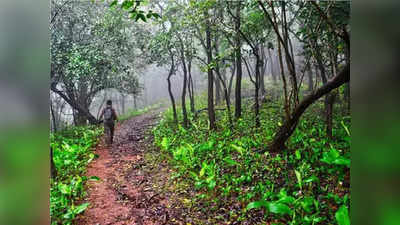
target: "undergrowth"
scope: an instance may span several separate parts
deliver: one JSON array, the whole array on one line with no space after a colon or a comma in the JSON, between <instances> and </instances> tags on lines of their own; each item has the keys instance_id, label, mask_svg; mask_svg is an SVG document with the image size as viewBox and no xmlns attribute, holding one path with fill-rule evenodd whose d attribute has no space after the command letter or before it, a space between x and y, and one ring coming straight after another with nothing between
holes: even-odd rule
<instances>
[{"instance_id":1,"label":"undergrowth","mask_svg":"<svg viewBox=\"0 0 400 225\"><path fill-rule=\"evenodd\" d=\"M94 177L89 177L84 176L87 166L92 160L96 158L96 154L92 151L97 142L98 138L103 132L102 127L86 126L80 127L72 127L61 132L50 135L50 143L53 150L53 159L58 174L51 180L50 197L50 206L51 224L71 224L78 214L82 213L90 204L81 202L86 195L85 186L86 181L90 179L98 180L100 178Z\"/></svg>"},{"instance_id":2,"label":"undergrowth","mask_svg":"<svg viewBox=\"0 0 400 225\"><path fill-rule=\"evenodd\" d=\"M194 189L194 196L190 199L184 198L182 204L207 215L207 224L229 224L235 221L252 224L349 224L349 193L350 141L350 117L345 115L341 106L336 104L334 116L333 140L326 138L324 120L322 116L323 105L321 101L310 107L301 119L296 130L288 142L288 148L279 153L270 153L267 147L281 123L283 112L279 102L271 100L263 105L261 111L261 127L255 129L254 114L250 106L252 102L246 102L241 118L235 122L233 129L229 129L226 111L217 111L217 131L209 131L207 113L202 113L195 118L191 117L191 126L186 129L173 123L172 112L169 108L158 126L153 129L156 144L175 172L170 179L181 186L188 186ZM196 104L206 105L204 101Z\"/></svg>"}]
</instances>

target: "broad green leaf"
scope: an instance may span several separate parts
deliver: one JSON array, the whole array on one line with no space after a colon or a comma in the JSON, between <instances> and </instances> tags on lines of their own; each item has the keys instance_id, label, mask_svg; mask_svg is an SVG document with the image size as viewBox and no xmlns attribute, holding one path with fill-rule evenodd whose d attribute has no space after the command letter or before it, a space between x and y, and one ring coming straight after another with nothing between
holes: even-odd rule
<instances>
[{"instance_id":1,"label":"broad green leaf","mask_svg":"<svg viewBox=\"0 0 400 225\"><path fill-rule=\"evenodd\" d=\"M336 220L339 225L350 225L350 220L348 212L348 208L344 205L342 205L337 211L335 214L335 216Z\"/></svg>"},{"instance_id":2,"label":"broad green leaf","mask_svg":"<svg viewBox=\"0 0 400 225\"><path fill-rule=\"evenodd\" d=\"M268 208L268 204L269 204L268 202L264 200L259 200L261 201L257 201L251 202L247 205L246 210L254 209L258 209L262 207Z\"/></svg>"},{"instance_id":3,"label":"broad green leaf","mask_svg":"<svg viewBox=\"0 0 400 225\"><path fill-rule=\"evenodd\" d=\"M283 215L290 214L292 213L291 209L286 205L282 203L274 202L272 202L268 204L268 209L270 212Z\"/></svg>"}]
</instances>

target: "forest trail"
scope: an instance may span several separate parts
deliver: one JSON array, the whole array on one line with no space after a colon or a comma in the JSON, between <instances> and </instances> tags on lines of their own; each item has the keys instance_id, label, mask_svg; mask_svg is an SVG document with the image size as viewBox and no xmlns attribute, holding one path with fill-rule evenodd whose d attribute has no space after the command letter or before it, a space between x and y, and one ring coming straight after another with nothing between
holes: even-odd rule
<instances>
[{"instance_id":1,"label":"forest trail","mask_svg":"<svg viewBox=\"0 0 400 225\"><path fill-rule=\"evenodd\" d=\"M130 119L122 122L116 126L114 141L112 146L106 148L103 137L96 148L96 153L100 156L89 165L87 173L87 177L96 176L100 178L99 182L92 180L88 182L89 189L86 201L90 202L90 205L83 215L77 218L77 224L84 225L103 225L114 224L118 225L129 224L145 225L158 224L166 224L168 217L165 200L152 187L152 175L145 171L142 167L146 167L144 157L146 151L152 144L151 138L147 138L152 127L157 123L161 109L158 109Z\"/></svg>"}]
</instances>

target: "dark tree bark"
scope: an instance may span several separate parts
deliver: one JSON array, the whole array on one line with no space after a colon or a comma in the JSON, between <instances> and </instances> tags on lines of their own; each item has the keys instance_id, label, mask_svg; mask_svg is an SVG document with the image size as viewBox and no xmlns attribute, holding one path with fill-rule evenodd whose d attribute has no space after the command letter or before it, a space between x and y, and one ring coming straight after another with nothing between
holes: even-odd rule
<instances>
[{"instance_id":1,"label":"dark tree bark","mask_svg":"<svg viewBox=\"0 0 400 225\"><path fill-rule=\"evenodd\" d=\"M54 149L50 148L50 160L51 178L55 178L57 175L57 171L54 163L53 156L53 150Z\"/></svg>"},{"instance_id":2,"label":"dark tree bark","mask_svg":"<svg viewBox=\"0 0 400 225\"><path fill-rule=\"evenodd\" d=\"M308 66L307 64L307 69L308 85L308 91L311 92L313 91L313 85L314 87L313 80L312 72L311 68L310 63Z\"/></svg>"},{"instance_id":3,"label":"dark tree bark","mask_svg":"<svg viewBox=\"0 0 400 225\"><path fill-rule=\"evenodd\" d=\"M350 81L350 65L347 63L340 73L331 80L321 87L314 91L303 99L297 106L288 120L286 120L275 135L272 142L269 146L269 150L275 152L282 151L285 147L285 143L288 139L293 133L297 125L300 118L307 108L320 98L329 93L333 90Z\"/></svg>"},{"instance_id":4,"label":"dark tree bark","mask_svg":"<svg viewBox=\"0 0 400 225\"><path fill-rule=\"evenodd\" d=\"M220 104L222 98L221 97L221 86L220 79L215 78L214 80L215 82L215 97L216 105ZM217 70L217 69L218 68L214 69ZM220 72L219 70L218 72Z\"/></svg>"},{"instance_id":5,"label":"dark tree bark","mask_svg":"<svg viewBox=\"0 0 400 225\"><path fill-rule=\"evenodd\" d=\"M168 86L168 91L170 98L173 111L174 124L175 123L177 126L178 122L176 107L175 101L172 90L171 79L172 76L175 72L175 63L174 58L172 52L170 52L171 64L169 73L167 78Z\"/></svg>"},{"instance_id":6,"label":"dark tree bark","mask_svg":"<svg viewBox=\"0 0 400 225\"><path fill-rule=\"evenodd\" d=\"M256 59L255 72L256 70L255 81L255 115L256 127L260 127L261 123L260 124L259 111L259 89L260 79L261 73L260 75L261 60L258 54L257 53ZM254 49L258 51L258 48Z\"/></svg>"},{"instance_id":7,"label":"dark tree bark","mask_svg":"<svg viewBox=\"0 0 400 225\"><path fill-rule=\"evenodd\" d=\"M265 55L265 50L263 45L261 45L261 52L262 62L260 80L260 87L261 95L264 96L266 92L264 78L265 78L265 74L267 67L268 61Z\"/></svg>"},{"instance_id":8,"label":"dark tree bark","mask_svg":"<svg viewBox=\"0 0 400 225\"><path fill-rule=\"evenodd\" d=\"M70 98L61 91L56 88L55 86L56 84L55 83L51 85L51 90L57 94L62 98L76 111L78 115L76 116L79 117L84 118L85 122L88 119L90 124L98 124L98 120L89 112L88 108L85 107L76 102L75 100ZM78 125L80 121L77 121Z\"/></svg>"},{"instance_id":9,"label":"dark tree bark","mask_svg":"<svg viewBox=\"0 0 400 225\"><path fill-rule=\"evenodd\" d=\"M181 47L180 51L181 55L181 59L183 72L183 83L181 99L182 109L183 123L183 127L187 128L188 126L188 121L186 105L186 96L187 80L188 75L187 74L186 62L185 57L184 50L184 46L183 42L179 36Z\"/></svg>"},{"instance_id":10,"label":"dark tree bark","mask_svg":"<svg viewBox=\"0 0 400 225\"><path fill-rule=\"evenodd\" d=\"M232 65L233 64L231 68L231 76L229 80L228 89L228 95L230 99L231 97L232 90L233 80L236 70L236 65L233 61Z\"/></svg>"},{"instance_id":11,"label":"dark tree bark","mask_svg":"<svg viewBox=\"0 0 400 225\"><path fill-rule=\"evenodd\" d=\"M208 113L211 131L216 129L215 118L214 101L214 97L213 88L214 90L213 83L214 85L213 77L213 72L211 68L208 66L211 64L212 60L212 55L211 36L211 32L210 23L209 19L207 19L206 30L206 48L207 52L208 76ZM207 11L205 14L205 18L209 18Z\"/></svg>"},{"instance_id":12,"label":"dark tree bark","mask_svg":"<svg viewBox=\"0 0 400 225\"><path fill-rule=\"evenodd\" d=\"M53 104L51 100L50 101L50 107L52 122L53 123L53 127L52 127L54 132L57 132L57 123L53 107Z\"/></svg>"},{"instance_id":13,"label":"dark tree bark","mask_svg":"<svg viewBox=\"0 0 400 225\"><path fill-rule=\"evenodd\" d=\"M235 118L237 119L241 117L241 90L242 70L242 66L241 45L240 30L241 22L240 15L241 7L240 2L239 0L236 10L235 28L236 36L235 40L236 46L236 66L237 74L236 78L235 97Z\"/></svg>"},{"instance_id":14,"label":"dark tree bark","mask_svg":"<svg viewBox=\"0 0 400 225\"><path fill-rule=\"evenodd\" d=\"M222 77L222 76L219 69L219 64L217 64L216 72L217 76L219 79L222 85L224 90L224 94L225 100L227 107L228 118L230 125L231 130L233 127L233 123L231 113L230 100L226 83Z\"/></svg>"},{"instance_id":15,"label":"dark tree bark","mask_svg":"<svg viewBox=\"0 0 400 225\"><path fill-rule=\"evenodd\" d=\"M189 98L190 100L190 109L193 114L195 113L195 106L194 91L194 87L192 74L191 70L192 66L192 60L193 59L189 58L188 65L188 76L189 74L188 81Z\"/></svg>"}]
</instances>

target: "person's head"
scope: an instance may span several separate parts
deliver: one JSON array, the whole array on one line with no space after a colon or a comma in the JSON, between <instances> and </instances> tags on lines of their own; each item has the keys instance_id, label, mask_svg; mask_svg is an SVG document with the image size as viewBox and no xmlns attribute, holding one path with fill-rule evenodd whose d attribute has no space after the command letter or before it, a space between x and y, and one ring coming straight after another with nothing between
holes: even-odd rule
<instances>
[{"instance_id":1,"label":"person's head","mask_svg":"<svg viewBox=\"0 0 400 225\"><path fill-rule=\"evenodd\" d=\"M112 105L112 101L111 100L107 100L106 104L107 106L111 106Z\"/></svg>"}]
</instances>

